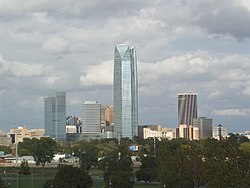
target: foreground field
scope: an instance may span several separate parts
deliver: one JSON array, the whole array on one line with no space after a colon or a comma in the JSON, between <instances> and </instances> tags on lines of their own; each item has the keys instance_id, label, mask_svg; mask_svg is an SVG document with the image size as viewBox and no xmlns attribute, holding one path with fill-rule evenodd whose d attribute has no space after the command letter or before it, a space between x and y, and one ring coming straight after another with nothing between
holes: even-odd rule
<instances>
[{"instance_id":1,"label":"foreground field","mask_svg":"<svg viewBox=\"0 0 250 188\"><path fill-rule=\"evenodd\" d=\"M55 168L44 168L37 167L31 168L31 174L29 175L24 175L18 174L18 169L14 167L0 167L0 176L5 182L8 186L8 188L42 188L42 185L48 180L54 179L53 178L56 173L57 169ZM97 169L91 169L90 173L92 174L93 178L93 188L100 188L104 187L102 176L102 171L101 171ZM151 184L146 184L139 182L140 183L137 182L134 187L135 188L157 188L158 186L159 185Z\"/></svg>"}]
</instances>

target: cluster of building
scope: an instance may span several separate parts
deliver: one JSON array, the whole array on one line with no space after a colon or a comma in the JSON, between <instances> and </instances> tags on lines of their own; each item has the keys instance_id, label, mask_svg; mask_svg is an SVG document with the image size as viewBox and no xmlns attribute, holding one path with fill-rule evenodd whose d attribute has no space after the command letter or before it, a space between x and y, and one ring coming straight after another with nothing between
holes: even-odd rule
<instances>
[{"instance_id":1,"label":"cluster of building","mask_svg":"<svg viewBox=\"0 0 250 188\"><path fill-rule=\"evenodd\" d=\"M199 140L213 137L219 139L228 135L227 128L221 125L213 127L213 119L205 117L198 117L197 97L197 93L182 93L178 94L178 128L166 128L159 125L142 125L138 126L138 89L137 66L137 60L135 48L125 44L115 46L114 54L113 95L114 100L112 105L103 105L95 101L83 101L82 106L81 117L71 116L66 117L66 92L54 92L44 99L44 129L29 130L25 127L19 127L16 129L10 129L9 133L5 134L0 134L0 144L7 143L16 143L21 142L23 138L39 138L42 136L47 136L51 137L57 141L70 141L110 138L119 138L126 137L131 139L138 136L144 139L155 137L161 139L186 138L192 140Z\"/></svg>"}]
</instances>

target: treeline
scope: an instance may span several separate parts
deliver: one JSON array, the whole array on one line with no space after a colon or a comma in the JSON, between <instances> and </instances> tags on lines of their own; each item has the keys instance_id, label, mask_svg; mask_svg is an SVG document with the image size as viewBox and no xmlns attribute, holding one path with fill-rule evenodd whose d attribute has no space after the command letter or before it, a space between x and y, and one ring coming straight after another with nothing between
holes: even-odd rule
<instances>
[{"instance_id":1,"label":"treeline","mask_svg":"<svg viewBox=\"0 0 250 188\"><path fill-rule=\"evenodd\" d=\"M250 187L250 140L243 136L231 134L227 139L218 140L212 139L197 141L192 141L184 139L164 140L160 141L156 139L150 139L144 140L137 138L133 140L125 139L121 139L120 143L115 139L94 140L90 141L69 142L67 143L63 142L57 143L53 140L49 138L44 138L40 140L34 139L24 139L23 143L19 143L18 151L19 155L33 155L38 166L40 164L44 165L52 160L52 156L56 153L67 153L79 158L82 177L92 167L98 168L103 170L105 186L110 187L128 188L133 187L135 181L143 181L147 182L154 181L163 187L178 187L182 188L201 187L240 187L238 188ZM130 156L138 156L138 159L141 164L140 168L133 168L133 163ZM128 147L132 145L139 145L139 151L131 152ZM88 177L86 181L91 182ZM53 185L57 184L54 181Z\"/></svg>"}]
</instances>

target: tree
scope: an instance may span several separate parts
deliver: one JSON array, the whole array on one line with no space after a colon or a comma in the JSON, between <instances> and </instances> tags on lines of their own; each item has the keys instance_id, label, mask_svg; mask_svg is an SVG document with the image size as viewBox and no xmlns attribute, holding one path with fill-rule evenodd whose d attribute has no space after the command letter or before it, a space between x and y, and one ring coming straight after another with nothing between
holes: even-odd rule
<instances>
[{"instance_id":1,"label":"tree","mask_svg":"<svg viewBox=\"0 0 250 188\"><path fill-rule=\"evenodd\" d=\"M136 173L136 177L138 181L141 180L145 181L146 184L149 181L153 181L157 180L157 178L156 163L155 156L145 156L147 157L143 157L141 163L142 161L142 165L140 167L140 171L139 169Z\"/></svg>"},{"instance_id":2,"label":"tree","mask_svg":"<svg viewBox=\"0 0 250 188\"><path fill-rule=\"evenodd\" d=\"M128 142L124 142L119 145L117 150L115 150L112 152L102 160L102 165L104 172L104 177L105 187L110 187L110 183L112 187L113 188L132 188L134 184L134 176L133 172L132 163L129 153L129 144Z\"/></svg>"},{"instance_id":3,"label":"tree","mask_svg":"<svg viewBox=\"0 0 250 188\"><path fill-rule=\"evenodd\" d=\"M30 166L29 166L27 161L22 161L20 167L19 174L27 175L31 173L30 170Z\"/></svg>"},{"instance_id":4,"label":"tree","mask_svg":"<svg viewBox=\"0 0 250 188\"><path fill-rule=\"evenodd\" d=\"M55 142L52 138L46 137L42 137L39 141L38 139L37 146L34 148L33 152L33 156L35 161L37 165L41 165L40 164L44 167L46 162L50 163L54 156L57 145L56 140Z\"/></svg>"},{"instance_id":5,"label":"tree","mask_svg":"<svg viewBox=\"0 0 250 188\"><path fill-rule=\"evenodd\" d=\"M162 141L159 147L157 154L157 169L159 178L162 184L168 187L196 187L204 184L204 172L205 174L203 159L202 155L201 150L198 143L191 141L183 139L178 139L170 141Z\"/></svg>"},{"instance_id":6,"label":"tree","mask_svg":"<svg viewBox=\"0 0 250 188\"><path fill-rule=\"evenodd\" d=\"M204 148L204 153L206 169L206 179L208 186L215 187L233 187L237 188L246 187L250 187L250 153L246 150L240 148L240 145L237 137L229 137L228 139L217 141L219 140L209 139L205 141Z\"/></svg>"},{"instance_id":7,"label":"tree","mask_svg":"<svg viewBox=\"0 0 250 188\"><path fill-rule=\"evenodd\" d=\"M23 142L20 142L18 145L18 154L22 156L23 155L32 155L37 165L41 165L40 164L44 167L46 162L51 162L52 159L55 153L57 147L57 143L51 138L47 137L43 137L39 139L34 138L30 139L28 138L24 138Z\"/></svg>"},{"instance_id":8,"label":"tree","mask_svg":"<svg viewBox=\"0 0 250 188\"><path fill-rule=\"evenodd\" d=\"M91 143L93 142L88 142L84 140L80 142L79 148L76 148L78 149L74 151L75 155L79 157L80 163L81 168L88 171L91 167L97 163L98 154L96 146L96 144Z\"/></svg>"},{"instance_id":9,"label":"tree","mask_svg":"<svg viewBox=\"0 0 250 188\"><path fill-rule=\"evenodd\" d=\"M67 165L63 165L59 167L58 171L55 176L52 182L53 188L88 188L92 186L92 180L91 176L87 172L80 168ZM47 184L49 184L48 181Z\"/></svg>"},{"instance_id":10,"label":"tree","mask_svg":"<svg viewBox=\"0 0 250 188\"><path fill-rule=\"evenodd\" d=\"M4 151L2 152L9 154L13 151L12 150L10 146L5 146L1 145L0 147L0 151Z\"/></svg>"}]
</instances>

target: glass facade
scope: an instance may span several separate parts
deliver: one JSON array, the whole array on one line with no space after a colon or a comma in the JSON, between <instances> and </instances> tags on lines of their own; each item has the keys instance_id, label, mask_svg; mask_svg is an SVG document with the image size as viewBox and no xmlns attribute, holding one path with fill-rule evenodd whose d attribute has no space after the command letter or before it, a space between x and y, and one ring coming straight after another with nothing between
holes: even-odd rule
<instances>
[{"instance_id":1,"label":"glass facade","mask_svg":"<svg viewBox=\"0 0 250 188\"><path fill-rule=\"evenodd\" d=\"M66 96L65 92L55 92L55 93L44 99L44 121L45 135L53 138L57 141L64 141L66 138Z\"/></svg>"},{"instance_id":2,"label":"glass facade","mask_svg":"<svg viewBox=\"0 0 250 188\"><path fill-rule=\"evenodd\" d=\"M120 44L115 47L114 58L114 137L127 137L131 139L137 135L138 119L138 96L137 63L137 59L136 55L135 48L130 46L126 44Z\"/></svg>"}]
</instances>

